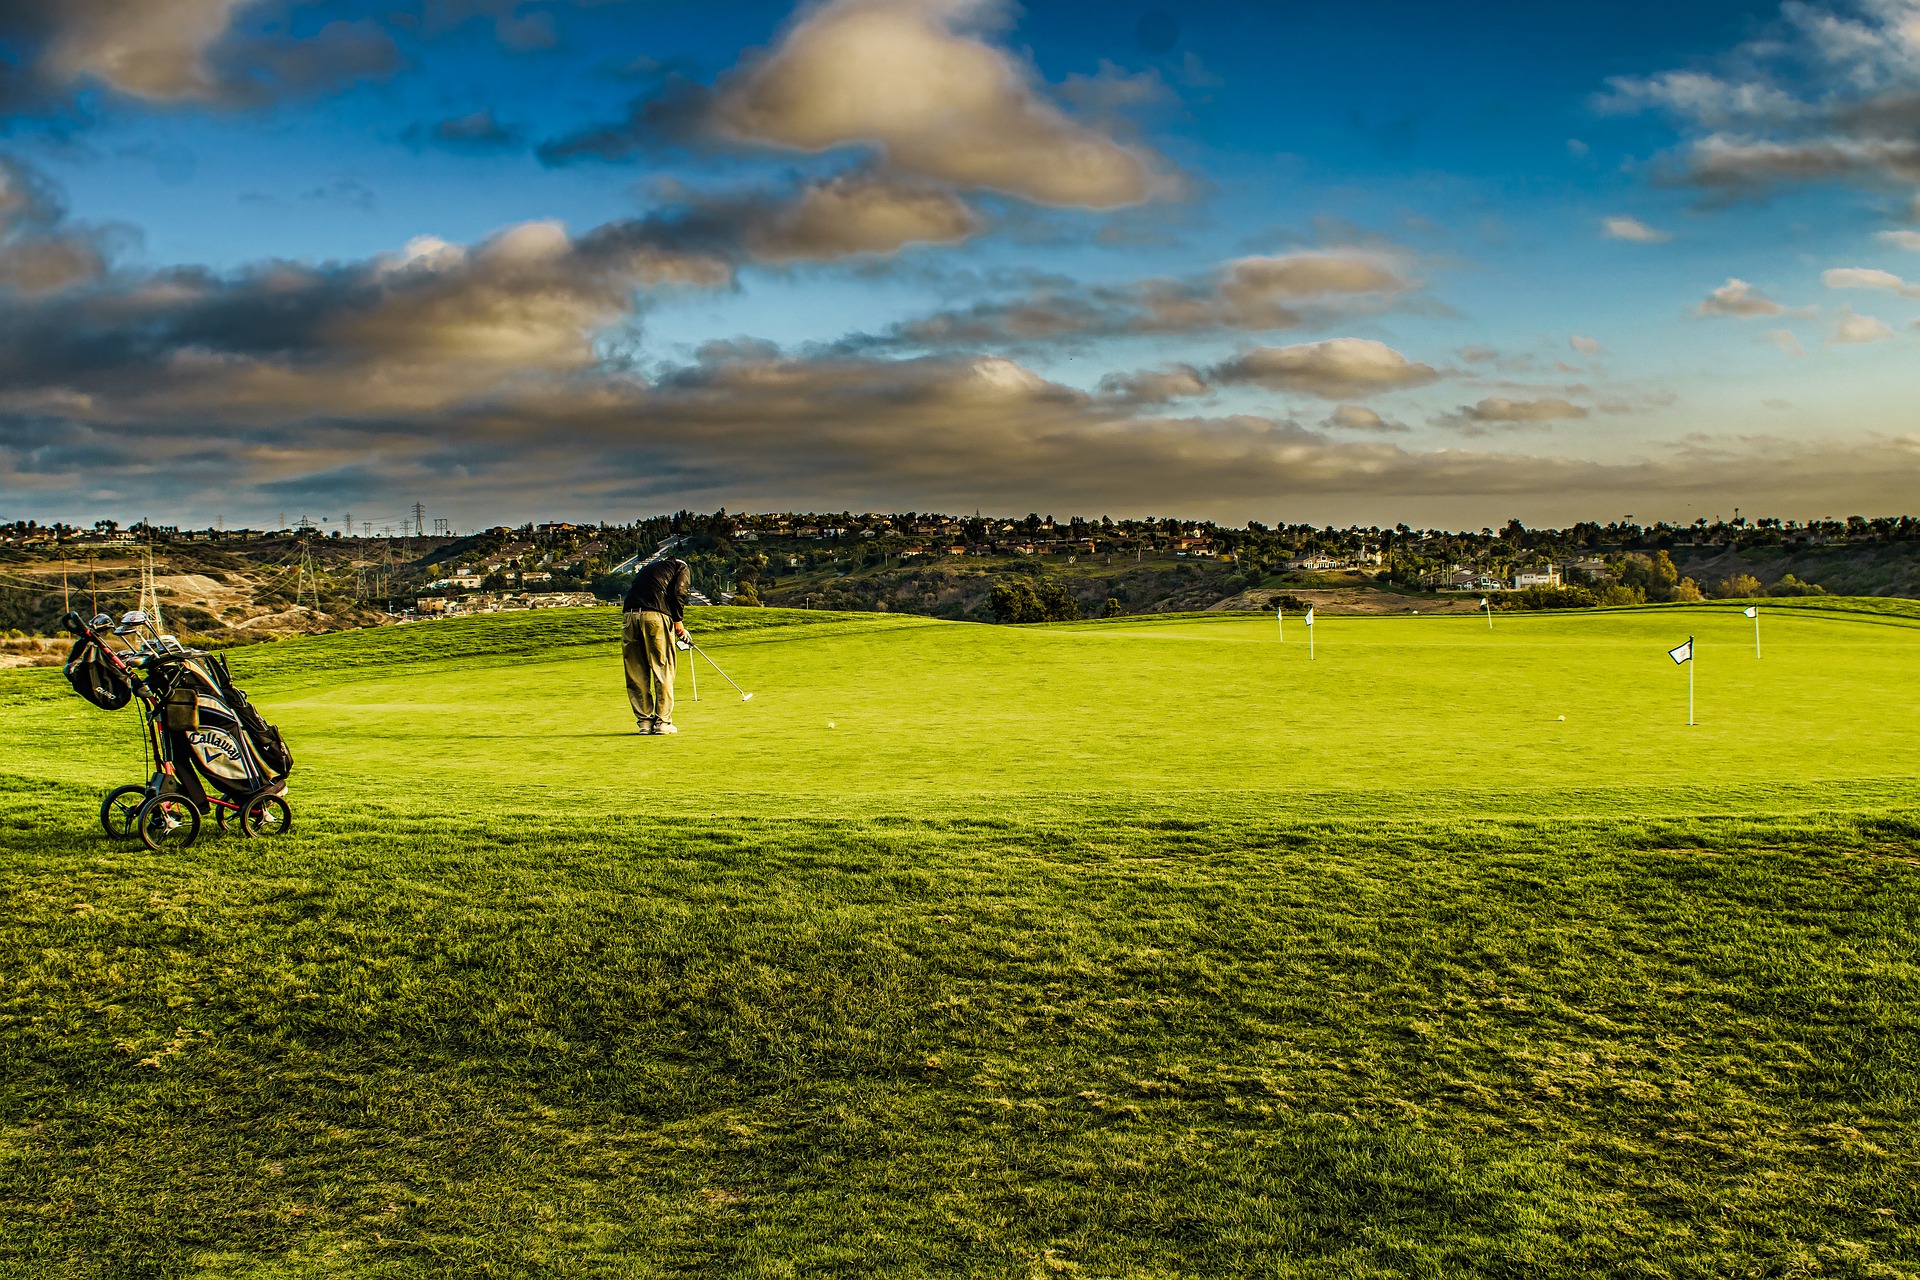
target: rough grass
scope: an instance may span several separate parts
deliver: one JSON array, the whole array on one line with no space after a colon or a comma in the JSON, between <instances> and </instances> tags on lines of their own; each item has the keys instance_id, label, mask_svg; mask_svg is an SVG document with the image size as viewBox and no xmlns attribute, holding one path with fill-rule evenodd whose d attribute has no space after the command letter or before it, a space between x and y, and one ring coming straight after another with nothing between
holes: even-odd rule
<instances>
[{"instance_id":1,"label":"rough grass","mask_svg":"<svg viewBox=\"0 0 1920 1280\"><path fill-rule=\"evenodd\" d=\"M1616 761L1610 727L1575 721L1613 776L1569 792L1558 764L1509 761L1470 816L1457 811L1445 703L1395 753L1364 721L1387 687L1421 707L1429 681L1527 685L1571 664L1633 705L1644 635L1614 614L1542 620L1532 644L1473 649L1454 620L1380 620L1321 651L1313 675L1234 627L1021 632L852 618L796 629L739 609L751 632L695 623L759 697L688 704L678 740L608 737L625 717L602 615L485 619L266 646L234 657L300 751L294 835L262 843L217 836L164 860L95 836L97 794L127 774L126 721L86 707L43 672L0 676L0 1276L857 1276L1920 1275L1920 841L1909 708L1918 631L1813 618L1779 638L1783 692L1802 733L1697 784L1672 785ZM1318 702L1367 785L1298 787L1253 771L1243 729ZM1126 712L1137 682L1159 675L1181 697L1226 684L1203 735ZM1122 733L1075 735L1102 689ZM1015 677L1008 709L965 719L967 705ZM1837 703L1860 679L1878 686L1887 708ZM1644 679L1664 699L1672 673L1648 662ZM1849 730L1871 749L1829 750Z\"/></svg>"}]
</instances>

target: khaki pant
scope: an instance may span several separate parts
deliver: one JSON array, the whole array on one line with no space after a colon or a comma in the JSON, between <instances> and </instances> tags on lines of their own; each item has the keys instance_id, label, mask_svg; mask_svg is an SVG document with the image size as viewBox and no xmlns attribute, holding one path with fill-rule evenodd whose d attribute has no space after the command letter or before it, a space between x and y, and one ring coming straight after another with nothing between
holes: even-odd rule
<instances>
[{"instance_id":1,"label":"khaki pant","mask_svg":"<svg viewBox=\"0 0 1920 1280\"><path fill-rule=\"evenodd\" d=\"M653 722L672 723L677 652L672 641L672 621L666 614L652 611L625 613L623 621L623 654L627 692L636 720L644 725Z\"/></svg>"}]
</instances>

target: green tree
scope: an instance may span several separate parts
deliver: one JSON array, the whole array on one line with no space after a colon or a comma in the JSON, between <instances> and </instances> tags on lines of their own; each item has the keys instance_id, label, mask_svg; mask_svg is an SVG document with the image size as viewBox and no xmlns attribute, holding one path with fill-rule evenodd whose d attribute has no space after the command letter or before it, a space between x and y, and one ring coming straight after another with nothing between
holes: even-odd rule
<instances>
[{"instance_id":1,"label":"green tree","mask_svg":"<svg viewBox=\"0 0 1920 1280\"><path fill-rule=\"evenodd\" d=\"M1065 583L1057 579L1041 581L1036 594L1044 614L1044 621L1077 621L1080 617L1079 603Z\"/></svg>"},{"instance_id":2,"label":"green tree","mask_svg":"<svg viewBox=\"0 0 1920 1280\"><path fill-rule=\"evenodd\" d=\"M996 583L990 591L988 604L996 622L1003 624L1018 624L1045 621L1044 609L1031 584L1023 578Z\"/></svg>"},{"instance_id":3,"label":"green tree","mask_svg":"<svg viewBox=\"0 0 1920 1280\"><path fill-rule=\"evenodd\" d=\"M1108 618L1121 617L1121 602L1116 598L1110 596L1106 599L1102 616Z\"/></svg>"},{"instance_id":4,"label":"green tree","mask_svg":"<svg viewBox=\"0 0 1920 1280\"><path fill-rule=\"evenodd\" d=\"M1651 557L1638 553L1628 553L1618 564L1619 579L1622 584L1642 591L1646 599L1654 601L1669 601L1674 599L1679 580L1678 570L1665 550L1659 550Z\"/></svg>"}]
</instances>

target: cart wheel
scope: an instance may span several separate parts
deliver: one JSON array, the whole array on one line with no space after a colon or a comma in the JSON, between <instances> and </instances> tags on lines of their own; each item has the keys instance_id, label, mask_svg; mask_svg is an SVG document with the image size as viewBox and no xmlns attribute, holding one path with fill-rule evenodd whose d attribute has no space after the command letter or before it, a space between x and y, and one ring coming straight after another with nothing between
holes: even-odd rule
<instances>
[{"instance_id":1,"label":"cart wheel","mask_svg":"<svg viewBox=\"0 0 1920 1280\"><path fill-rule=\"evenodd\" d=\"M116 839L128 839L137 835L136 820L138 811L152 795L146 785L135 785L118 787L107 795L101 807L100 820L107 834Z\"/></svg>"},{"instance_id":2,"label":"cart wheel","mask_svg":"<svg viewBox=\"0 0 1920 1280\"><path fill-rule=\"evenodd\" d=\"M183 851L191 846L198 837L202 817L191 801L177 795L164 795L151 798L140 807L135 819L135 826L143 843L154 852Z\"/></svg>"},{"instance_id":3,"label":"cart wheel","mask_svg":"<svg viewBox=\"0 0 1920 1280\"><path fill-rule=\"evenodd\" d=\"M224 833L231 827L238 828L241 812L239 808L212 802L211 807L219 830Z\"/></svg>"},{"instance_id":4,"label":"cart wheel","mask_svg":"<svg viewBox=\"0 0 1920 1280\"><path fill-rule=\"evenodd\" d=\"M269 795L256 798L246 806L243 818L240 823L241 832L248 837L263 837L290 833L293 825L291 811L284 799L278 795Z\"/></svg>"}]
</instances>

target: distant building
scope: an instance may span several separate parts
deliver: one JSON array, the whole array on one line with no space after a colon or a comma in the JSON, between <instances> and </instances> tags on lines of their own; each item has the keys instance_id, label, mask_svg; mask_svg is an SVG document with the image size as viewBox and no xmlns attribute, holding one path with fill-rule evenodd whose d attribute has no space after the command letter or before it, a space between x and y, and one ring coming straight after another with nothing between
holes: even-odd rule
<instances>
[{"instance_id":1,"label":"distant building","mask_svg":"<svg viewBox=\"0 0 1920 1280\"><path fill-rule=\"evenodd\" d=\"M1513 577L1513 589L1520 590L1531 587L1562 586L1562 576L1558 566L1543 567L1516 571Z\"/></svg>"}]
</instances>

